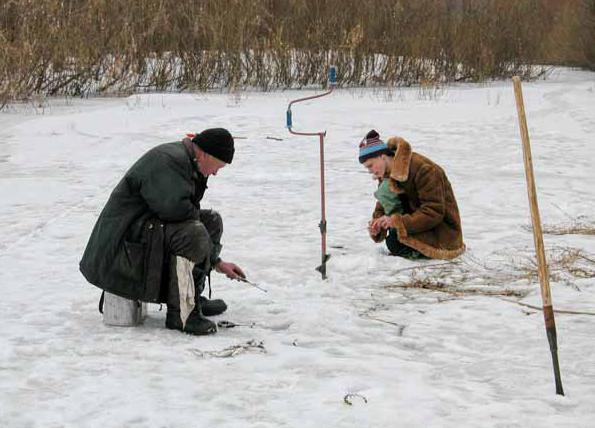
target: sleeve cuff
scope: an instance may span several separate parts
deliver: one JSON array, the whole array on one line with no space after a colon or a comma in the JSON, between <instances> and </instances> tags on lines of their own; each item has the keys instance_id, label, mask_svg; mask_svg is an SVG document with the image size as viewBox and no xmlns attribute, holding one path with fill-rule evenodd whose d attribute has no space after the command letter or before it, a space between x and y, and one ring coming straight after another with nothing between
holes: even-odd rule
<instances>
[{"instance_id":1,"label":"sleeve cuff","mask_svg":"<svg viewBox=\"0 0 595 428\"><path fill-rule=\"evenodd\" d=\"M391 218L393 227L395 228L397 232L397 236L400 242L408 237L407 231L404 224L403 217L403 216L398 214L394 214Z\"/></svg>"}]
</instances>

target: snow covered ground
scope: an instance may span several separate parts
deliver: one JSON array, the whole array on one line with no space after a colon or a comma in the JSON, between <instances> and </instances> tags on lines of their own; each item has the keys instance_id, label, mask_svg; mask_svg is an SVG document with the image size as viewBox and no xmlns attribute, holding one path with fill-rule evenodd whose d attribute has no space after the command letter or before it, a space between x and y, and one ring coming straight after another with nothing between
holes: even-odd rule
<instances>
[{"instance_id":1,"label":"snow covered ground","mask_svg":"<svg viewBox=\"0 0 595 428\"><path fill-rule=\"evenodd\" d=\"M319 187L317 138L291 137L283 126L287 101L314 92L161 95L140 95L122 99L54 100L42 107L14 106L0 114L0 427L593 427L595 423L595 316L557 314L560 361L566 397L555 396L550 355L541 312L493 297L463 293L456 295L418 289L390 288L413 266L435 262L412 262L388 256L384 248L369 241L365 228L373 206L374 183L357 161L357 144L369 129L376 128L383 137L399 134L446 169L459 201L467 250L461 263L498 263L493 254L528 252L533 244L513 90L510 81L480 85L462 85L431 93L409 90L338 90L332 96L294 108L294 127L299 130L327 129L327 176L329 279L323 282L314 268L319 263ZM216 319L256 325L223 330L210 337L193 337L164 329L165 309L151 305L148 320L139 328L120 328L103 326L97 307L100 290L86 283L77 266L94 223L111 190L129 166L150 147L214 125L228 127L238 138L235 161L210 181L203 206L220 210L225 222L223 259L238 263L268 294L214 274L214 296L226 299L230 310ZM523 84L543 224L559 224L578 218L594 223L595 175L595 73L559 70L547 80ZM552 282L554 308L595 312L595 279ZM575 248L594 255L595 235L545 235L546 246ZM214 352L250 341L262 342L265 349L253 348L224 359ZM524 303L540 305L539 286L533 283ZM343 402L347 393L354 394L351 407ZM481 285L468 281L462 287Z\"/></svg>"}]
</instances>

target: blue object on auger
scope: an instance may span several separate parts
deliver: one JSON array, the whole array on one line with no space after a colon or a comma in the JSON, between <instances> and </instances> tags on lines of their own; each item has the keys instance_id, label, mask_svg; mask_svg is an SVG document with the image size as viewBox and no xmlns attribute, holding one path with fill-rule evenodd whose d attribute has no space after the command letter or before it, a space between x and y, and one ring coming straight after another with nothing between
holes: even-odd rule
<instances>
[{"instance_id":1,"label":"blue object on auger","mask_svg":"<svg viewBox=\"0 0 595 428\"><path fill-rule=\"evenodd\" d=\"M330 66L328 76L330 85L332 86L336 86L337 83L336 78L336 67L334 66Z\"/></svg>"},{"instance_id":2,"label":"blue object on auger","mask_svg":"<svg viewBox=\"0 0 595 428\"><path fill-rule=\"evenodd\" d=\"M291 129L292 127L292 114L291 110L288 109L286 113L286 124L287 128Z\"/></svg>"}]
</instances>

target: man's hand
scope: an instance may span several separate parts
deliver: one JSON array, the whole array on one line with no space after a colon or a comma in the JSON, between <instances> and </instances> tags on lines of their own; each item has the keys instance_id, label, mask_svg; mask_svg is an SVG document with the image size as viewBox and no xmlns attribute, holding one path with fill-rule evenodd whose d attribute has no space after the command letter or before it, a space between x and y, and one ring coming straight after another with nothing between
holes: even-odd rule
<instances>
[{"instance_id":1,"label":"man's hand","mask_svg":"<svg viewBox=\"0 0 595 428\"><path fill-rule=\"evenodd\" d=\"M215 270L220 273L225 274L228 278L233 279L245 278L245 275L241 268L235 264L230 262L221 261L215 266Z\"/></svg>"}]
</instances>

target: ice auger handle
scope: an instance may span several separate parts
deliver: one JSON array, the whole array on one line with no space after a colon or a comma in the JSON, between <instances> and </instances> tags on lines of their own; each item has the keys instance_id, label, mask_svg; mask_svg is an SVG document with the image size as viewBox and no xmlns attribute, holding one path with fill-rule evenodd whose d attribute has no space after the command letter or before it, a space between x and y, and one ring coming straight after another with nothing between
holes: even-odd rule
<instances>
[{"instance_id":1,"label":"ice auger handle","mask_svg":"<svg viewBox=\"0 0 595 428\"><path fill-rule=\"evenodd\" d=\"M288 109L286 113L286 125L288 129L291 129L292 127L292 113L290 109Z\"/></svg>"},{"instance_id":2,"label":"ice auger handle","mask_svg":"<svg viewBox=\"0 0 595 428\"><path fill-rule=\"evenodd\" d=\"M328 74L329 85L332 87L336 86L337 82L336 77L336 66L330 66Z\"/></svg>"}]
</instances>

